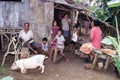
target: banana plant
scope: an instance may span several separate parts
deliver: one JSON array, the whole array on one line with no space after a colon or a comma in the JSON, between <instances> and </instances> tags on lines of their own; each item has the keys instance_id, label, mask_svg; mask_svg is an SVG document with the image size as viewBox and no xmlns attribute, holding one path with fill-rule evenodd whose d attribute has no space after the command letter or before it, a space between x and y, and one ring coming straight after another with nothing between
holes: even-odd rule
<instances>
[{"instance_id":1,"label":"banana plant","mask_svg":"<svg viewBox=\"0 0 120 80\"><path fill-rule=\"evenodd\" d=\"M107 4L109 7L116 7L120 6L120 0L110 0L112 1L108 1Z\"/></svg>"},{"instance_id":2,"label":"banana plant","mask_svg":"<svg viewBox=\"0 0 120 80\"><path fill-rule=\"evenodd\" d=\"M118 24L117 17L115 15L116 28L117 33L117 37L116 38L111 36L106 37L109 39L116 50L118 55L114 56L113 57L114 62L115 60L115 65L117 68L117 69L119 72L120 74L120 37L119 33Z\"/></svg>"},{"instance_id":3,"label":"banana plant","mask_svg":"<svg viewBox=\"0 0 120 80\"><path fill-rule=\"evenodd\" d=\"M92 17L98 18L103 21L108 22L112 25L115 26L115 22L114 15L117 15L115 16L120 17L119 13L120 14L119 8L120 10L120 5L117 5L117 7L116 4L114 4L115 6L113 7L114 6L110 7L108 3L110 0L96 0L96 4L98 5L89 6L88 4L88 8L95 13L89 13L89 15L94 16ZM116 2L116 0L112 0L115 2ZM119 21L120 21L119 17L118 20ZM119 2L119 4L120 4L120 3ZM120 26L120 23L119 24Z\"/></svg>"},{"instance_id":4,"label":"banana plant","mask_svg":"<svg viewBox=\"0 0 120 80\"><path fill-rule=\"evenodd\" d=\"M80 3L81 0L74 0L78 3Z\"/></svg>"}]
</instances>

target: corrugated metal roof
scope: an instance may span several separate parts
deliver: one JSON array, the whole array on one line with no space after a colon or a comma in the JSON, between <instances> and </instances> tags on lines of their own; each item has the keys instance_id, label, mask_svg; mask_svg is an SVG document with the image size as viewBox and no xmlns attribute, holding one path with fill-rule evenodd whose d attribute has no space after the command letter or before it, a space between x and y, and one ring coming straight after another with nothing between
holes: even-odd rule
<instances>
[{"instance_id":1,"label":"corrugated metal roof","mask_svg":"<svg viewBox=\"0 0 120 80\"><path fill-rule=\"evenodd\" d=\"M70 4L64 0L47 0L55 3L57 3L62 4L70 7L73 8L81 10L86 10L88 9L84 7L79 4L73 3L75 4Z\"/></svg>"}]
</instances>

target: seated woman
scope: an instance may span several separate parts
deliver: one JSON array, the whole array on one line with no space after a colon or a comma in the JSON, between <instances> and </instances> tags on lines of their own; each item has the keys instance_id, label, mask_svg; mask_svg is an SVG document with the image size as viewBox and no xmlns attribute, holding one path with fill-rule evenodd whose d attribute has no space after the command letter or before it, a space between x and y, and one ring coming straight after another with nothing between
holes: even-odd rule
<instances>
[{"instance_id":1,"label":"seated woman","mask_svg":"<svg viewBox=\"0 0 120 80\"><path fill-rule=\"evenodd\" d=\"M94 49L98 49L101 48L102 32L100 28L100 21L98 20L93 20L91 24L92 29L91 29L90 33L90 37L91 41L90 43L86 43L81 46L80 51L84 53L89 55L91 61L92 59L93 61L94 55L91 51Z\"/></svg>"},{"instance_id":2,"label":"seated woman","mask_svg":"<svg viewBox=\"0 0 120 80\"><path fill-rule=\"evenodd\" d=\"M20 39L20 41L22 41L22 46L25 47L29 48L30 50L33 51L34 53L37 54L38 48L37 44L34 42L34 40L33 40L33 32L31 30L29 30L29 23L24 23L24 29L20 31L20 33L19 33L19 39ZM37 49L35 50L35 49ZM36 51L37 50L37 51Z\"/></svg>"}]
</instances>

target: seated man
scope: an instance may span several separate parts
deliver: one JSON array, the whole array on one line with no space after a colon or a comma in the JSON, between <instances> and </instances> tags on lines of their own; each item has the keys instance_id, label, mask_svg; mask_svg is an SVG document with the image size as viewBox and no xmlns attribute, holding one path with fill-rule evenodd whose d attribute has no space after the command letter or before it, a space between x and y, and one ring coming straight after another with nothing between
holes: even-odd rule
<instances>
[{"instance_id":1,"label":"seated man","mask_svg":"<svg viewBox=\"0 0 120 80\"><path fill-rule=\"evenodd\" d=\"M37 49L38 49L36 44L33 39L33 33L30 29L29 31L29 23L24 23L24 29L20 31L19 36L20 40L22 41L22 45L23 47L27 47L36 54L38 53L34 50Z\"/></svg>"}]
</instances>

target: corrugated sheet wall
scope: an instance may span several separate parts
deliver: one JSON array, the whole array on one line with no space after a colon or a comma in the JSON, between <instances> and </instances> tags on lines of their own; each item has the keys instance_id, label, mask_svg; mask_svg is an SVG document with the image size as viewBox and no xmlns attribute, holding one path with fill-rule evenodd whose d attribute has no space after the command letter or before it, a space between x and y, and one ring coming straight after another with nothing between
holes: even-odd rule
<instances>
[{"instance_id":1,"label":"corrugated sheet wall","mask_svg":"<svg viewBox=\"0 0 120 80\"><path fill-rule=\"evenodd\" d=\"M0 27L22 27L22 25L25 19L24 14L24 5L23 7L24 3L18 2L0 2Z\"/></svg>"}]
</instances>

